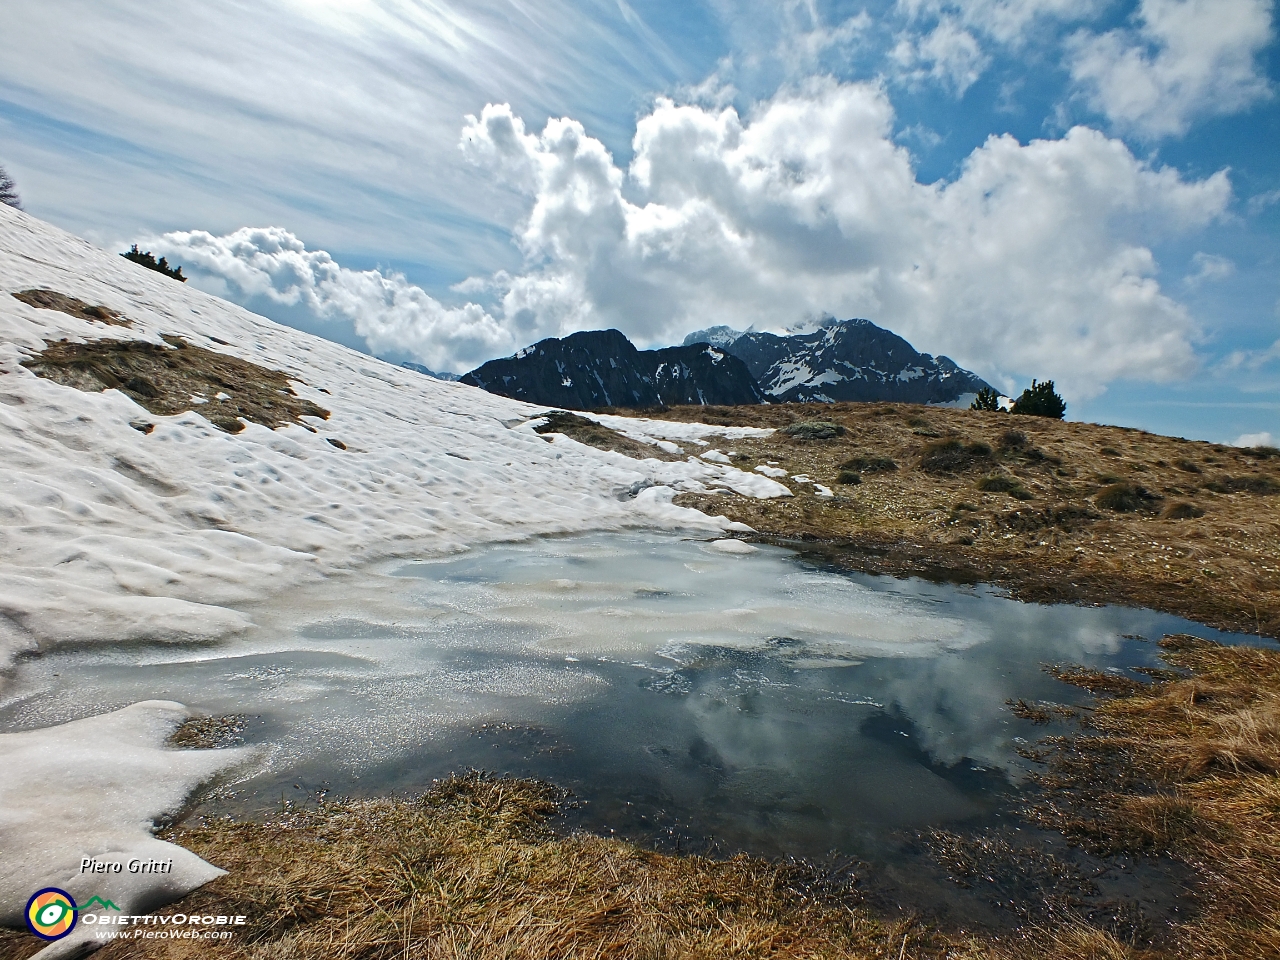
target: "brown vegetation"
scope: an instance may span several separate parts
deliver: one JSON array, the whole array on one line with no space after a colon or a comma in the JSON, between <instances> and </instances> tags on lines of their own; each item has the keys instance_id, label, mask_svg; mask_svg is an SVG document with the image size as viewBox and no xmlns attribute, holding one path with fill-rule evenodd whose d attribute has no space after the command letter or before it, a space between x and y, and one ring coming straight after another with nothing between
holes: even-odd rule
<instances>
[{"instance_id":1,"label":"brown vegetation","mask_svg":"<svg viewBox=\"0 0 1280 960\"><path fill-rule=\"evenodd\" d=\"M288 373L193 345L178 337L164 337L167 346L144 341L102 339L88 342L46 341L46 349L22 363L39 376L92 393L116 388L156 416L169 416L195 410L221 430L234 434L244 429L244 420L274 428L309 417L328 418L329 412L294 393ZM138 427L150 433L150 423Z\"/></svg>"},{"instance_id":2,"label":"brown vegetation","mask_svg":"<svg viewBox=\"0 0 1280 960\"><path fill-rule=\"evenodd\" d=\"M1270 448L1241 449L1154 435L1142 431L1010 414L903 405L843 404L676 408L645 413L658 418L780 428L770 437L733 440L734 464L747 471L767 461L835 489L836 497L820 496L813 485L783 479L795 496L762 501L726 493L681 495L675 502L750 524L762 538L794 546L822 562L867 572L1000 584L1020 599L1044 602L1117 603L1165 610L1223 629L1280 636L1280 457ZM819 419L844 428L843 435L803 442L785 435L782 428Z\"/></svg>"},{"instance_id":3,"label":"brown vegetation","mask_svg":"<svg viewBox=\"0 0 1280 960\"><path fill-rule=\"evenodd\" d=\"M1179 858L1196 872L1198 914L1176 930L1175 957L1280 957L1280 740L1280 650L1224 646L1188 636L1170 636L1160 642L1174 671L1150 671L1159 677L1153 684L1113 685L1084 725L1089 735L1052 741L1040 781L1047 794L1028 813L1043 825L1062 832L1098 853L1124 852ZM1093 671L1058 671L1059 678L1097 690Z\"/></svg>"},{"instance_id":4,"label":"brown vegetation","mask_svg":"<svg viewBox=\"0 0 1280 960\"><path fill-rule=\"evenodd\" d=\"M545 784L472 775L448 779L418 801L375 800L284 811L270 823L209 822L176 830L168 837L230 871L167 912L244 914L250 919L231 942L116 941L97 955L103 959L205 956L271 960L405 957L456 960L571 960L575 958L829 958L918 957L923 931L909 924L878 923L862 907L851 881L792 863L774 863L741 856L719 861L651 853L624 842L587 835L557 836L550 828L562 794ZM32 937L0 936L0 956L28 957L37 945Z\"/></svg>"},{"instance_id":5,"label":"brown vegetation","mask_svg":"<svg viewBox=\"0 0 1280 960\"><path fill-rule=\"evenodd\" d=\"M79 299L47 289L30 289L12 294L13 297L35 308L61 312L78 318L116 326L131 327L132 321L124 317L117 311L102 305L91 305Z\"/></svg>"}]
</instances>

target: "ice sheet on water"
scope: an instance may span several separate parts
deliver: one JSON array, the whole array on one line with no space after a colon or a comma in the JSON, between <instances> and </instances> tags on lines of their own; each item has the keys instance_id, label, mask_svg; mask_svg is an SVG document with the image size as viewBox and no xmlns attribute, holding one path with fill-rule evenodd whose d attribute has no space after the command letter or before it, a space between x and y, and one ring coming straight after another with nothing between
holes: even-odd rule
<instances>
[{"instance_id":1,"label":"ice sheet on water","mask_svg":"<svg viewBox=\"0 0 1280 960\"><path fill-rule=\"evenodd\" d=\"M255 629L212 648L144 647L57 652L25 665L20 682L0 703L0 720L13 727L44 726L161 694L212 714L253 712L268 716L275 748L268 763L297 762L322 751L353 767L384 760L449 728L489 716L527 717L552 704L587 702L605 689L594 663L642 662L661 673L689 651L738 650L808 668L852 662L864 656L919 656L981 642L984 630L906 597L875 592L844 577L798 568L777 548L759 549L735 540L706 542L659 535L631 534L531 541L488 548L448 558L396 564L298 589L286 601L249 607ZM779 643L779 637L794 638L794 650Z\"/></svg>"}]
</instances>

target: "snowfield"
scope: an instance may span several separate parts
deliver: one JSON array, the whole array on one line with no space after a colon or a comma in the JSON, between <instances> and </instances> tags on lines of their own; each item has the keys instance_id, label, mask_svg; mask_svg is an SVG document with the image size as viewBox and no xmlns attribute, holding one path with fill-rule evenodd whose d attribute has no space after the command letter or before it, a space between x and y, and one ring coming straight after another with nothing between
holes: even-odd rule
<instances>
[{"instance_id":1,"label":"snowfield","mask_svg":"<svg viewBox=\"0 0 1280 960\"><path fill-rule=\"evenodd\" d=\"M548 534L642 526L702 529L710 539L744 527L671 504L677 490L729 489L753 498L791 495L787 487L762 475L692 456L684 461L637 460L534 431L544 409L420 375L281 325L137 265L0 204L0 653L0 665L59 646L133 642L206 643L254 629L243 606L387 557L441 555L481 543ZM67 866L83 857L160 844L144 829L154 818L177 808L194 785L240 759L234 751L182 752L163 747L183 708L151 702L96 720L112 730L111 753L148 771L143 787L126 788L85 758L86 720L42 731L0 734L0 758L7 766L0 813L0 910L4 923L18 922L27 897L41 886L68 883ZM331 413L274 430L253 423L234 436L216 428L197 411L156 417L119 391L87 392L40 378L20 364L52 341L114 338L162 343L161 334L290 373L296 393ZM606 417L606 425L669 450L679 442L690 455L711 436L730 439L764 431ZM190 855L175 858L175 874L116 890L105 879L97 893L151 906L208 880L213 868ZM131 329L29 306L9 295L29 288L46 288L121 312ZM31 835L32 816L48 810L79 827L59 834L61 846ZM67 755L62 782L42 760L44 753ZM74 805L88 790L96 791L93 811ZM51 945L49 956L72 948L74 936ZM130 423L155 424L146 434Z\"/></svg>"}]
</instances>

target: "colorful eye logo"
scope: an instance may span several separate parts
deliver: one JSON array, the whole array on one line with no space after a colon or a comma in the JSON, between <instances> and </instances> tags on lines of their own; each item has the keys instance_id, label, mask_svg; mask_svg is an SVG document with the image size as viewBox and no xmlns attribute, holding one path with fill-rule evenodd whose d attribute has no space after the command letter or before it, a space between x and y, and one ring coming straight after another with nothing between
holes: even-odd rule
<instances>
[{"instance_id":1,"label":"colorful eye logo","mask_svg":"<svg viewBox=\"0 0 1280 960\"><path fill-rule=\"evenodd\" d=\"M75 926L77 919L77 904L70 894L58 888L45 888L34 893L27 904L26 917L28 928L37 936L46 940L57 940L69 934Z\"/></svg>"}]
</instances>

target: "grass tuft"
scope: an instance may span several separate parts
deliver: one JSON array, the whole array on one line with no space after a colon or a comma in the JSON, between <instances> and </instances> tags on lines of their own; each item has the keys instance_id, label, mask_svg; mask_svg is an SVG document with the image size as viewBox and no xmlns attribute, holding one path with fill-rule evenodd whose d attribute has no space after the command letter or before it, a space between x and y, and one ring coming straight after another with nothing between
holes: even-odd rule
<instances>
[{"instance_id":1,"label":"grass tuft","mask_svg":"<svg viewBox=\"0 0 1280 960\"><path fill-rule=\"evenodd\" d=\"M839 424L827 421L812 420L791 424L782 428L781 432L792 439L808 441L833 439L845 435L845 427Z\"/></svg>"},{"instance_id":2,"label":"grass tuft","mask_svg":"<svg viewBox=\"0 0 1280 960\"><path fill-rule=\"evenodd\" d=\"M1110 483L1095 495L1094 502L1098 507L1116 512L1132 512L1144 509L1159 498L1141 486L1123 481Z\"/></svg>"},{"instance_id":3,"label":"grass tuft","mask_svg":"<svg viewBox=\"0 0 1280 960\"><path fill-rule=\"evenodd\" d=\"M931 473L947 473L961 471L981 466L989 462L992 456L992 448L986 443L979 441L967 443L955 438L950 438L929 442L920 453L919 466L921 470Z\"/></svg>"}]
</instances>

